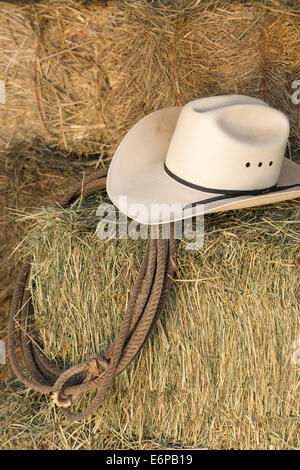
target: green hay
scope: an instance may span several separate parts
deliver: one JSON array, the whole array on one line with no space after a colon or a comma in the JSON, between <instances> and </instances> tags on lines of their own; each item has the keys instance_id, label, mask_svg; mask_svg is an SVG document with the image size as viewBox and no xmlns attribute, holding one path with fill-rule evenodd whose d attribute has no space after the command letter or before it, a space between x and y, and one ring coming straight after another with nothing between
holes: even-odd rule
<instances>
[{"instance_id":1,"label":"green hay","mask_svg":"<svg viewBox=\"0 0 300 470\"><path fill-rule=\"evenodd\" d=\"M205 216L205 244L200 251L186 251L183 242L179 243L175 274L171 296L154 332L142 353L127 370L118 376L104 402L95 415L84 423L71 425L49 402L49 398L27 390L16 381L10 381L0 394L2 401L0 411L3 427L1 434L2 448L125 448L181 448L292 449L299 448L299 366L291 362L292 344L300 336L299 301L299 274L300 208L298 200L268 206ZM47 355L63 366L87 358L96 351L104 351L117 334L146 242L141 240L101 241L95 236L96 218L94 213L100 198L91 198L81 206L76 205L69 209L44 209L33 214L20 214L20 220L35 222L35 226L23 247L24 255L29 251L34 254L33 277L35 282L34 301ZM82 401L81 406L86 406L89 398Z\"/></svg>"}]
</instances>

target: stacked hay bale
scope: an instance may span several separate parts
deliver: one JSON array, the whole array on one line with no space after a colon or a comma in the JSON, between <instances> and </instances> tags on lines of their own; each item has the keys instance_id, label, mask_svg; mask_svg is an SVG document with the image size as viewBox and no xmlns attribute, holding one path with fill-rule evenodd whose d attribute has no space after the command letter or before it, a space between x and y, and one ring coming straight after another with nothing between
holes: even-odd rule
<instances>
[{"instance_id":1,"label":"stacked hay bale","mask_svg":"<svg viewBox=\"0 0 300 470\"><path fill-rule=\"evenodd\" d=\"M296 416L299 405L299 366L297 362L297 333L300 329L298 285L299 281L299 203L289 201L274 205L234 212L205 215L205 243L203 249L195 251L184 250L184 241L179 243L176 264L176 273L166 306L151 337L141 354L117 379L94 416L82 425L85 432L96 426L95 439L107 439L108 428L114 437L112 447L119 447L121 438L125 449L137 442L153 449L174 445L178 447L245 448L299 448L299 435ZM67 209L55 208L36 212L30 216L35 226L23 248L24 255L33 254L32 276L34 304L40 332L46 355L63 367L88 359L96 352L103 354L117 336L146 244L145 240L111 240L107 243L95 237L97 196ZM15 422L30 415L35 406L35 423L55 423L56 428L68 429L70 424L61 420L60 415L51 410L45 398L32 392L27 394L19 417L11 397L9 406ZM14 433L6 426L7 439ZM83 410L88 402L87 397L80 405ZM119 437L120 428L127 431ZM77 445L84 439L79 435Z\"/></svg>"},{"instance_id":2,"label":"stacked hay bale","mask_svg":"<svg viewBox=\"0 0 300 470\"><path fill-rule=\"evenodd\" d=\"M67 152L87 155L97 153L103 154L107 139L102 99L106 95L108 88L106 73L101 63L102 45L101 22L108 22L108 17L105 8L100 2L94 12L79 3L71 1L61 2L43 2L35 7L34 14L33 27L38 38L39 92L43 109L43 119L48 130L47 141L50 145L55 145Z\"/></svg>"},{"instance_id":3,"label":"stacked hay bale","mask_svg":"<svg viewBox=\"0 0 300 470\"><path fill-rule=\"evenodd\" d=\"M35 64L36 48L35 36L32 30L30 23L26 17L27 7L18 7L2 2L0 5L0 80L4 83L5 91L5 98L0 105L0 152L6 152L19 143L27 143L31 144L36 136L42 134L37 105Z\"/></svg>"},{"instance_id":4,"label":"stacked hay bale","mask_svg":"<svg viewBox=\"0 0 300 470\"><path fill-rule=\"evenodd\" d=\"M277 11L277 9L270 9L266 18L266 24L264 38L265 62L264 70L265 74L265 82L266 94L268 103L286 113L289 119L291 127L290 140L291 146L294 150L300 148L300 103L292 102L292 96L294 92L293 83L300 80L300 12L298 7L290 11L285 9ZM300 89L299 82L296 88Z\"/></svg>"},{"instance_id":5,"label":"stacked hay bale","mask_svg":"<svg viewBox=\"0 0 300 470\"><path fill-rule=\"evenodd\" d=\"M37 5L35 9L35 27L39 34L40 52L39 56L40 92L44 113L44 119L51 135L47 137L48 142L59 146L65 151L71 151L80 154L104 153L112 154L127 129L145 114L161 107L174 104L174 87L170 64L171 56L171 40L173 28L169 11L165 6L154 8L146 2L133 2L123 5L113 1L106 4L93 3L83 6L69 0L63 2L52 1L50 9L48 2Z\"/></svg>"},{"instance_id":6,"label":"stacked hay bale","mask_svg":"<svg viewBox=\"0 0 300 470\"><path fill-rule=\"evenodd\" d=\"M14 62L30 85L23 87L36 92L14 96L29 113L36 111L31 121L32 135L41 135L51 145L57 146L64 151L85 155L96 153L112 155L122 137L135 122L149 112L165 106L181 105L193 98L224 93L244 93L259 97L287 113L290 119L292 144L299 147L299 107L291 102L292 82L299 79L300 17L293 6L274 1L267 5L256 2L247 4L226 1L222 2L150 2L139 0L100 2L92 3L52 0L21 9L18 14L24 14L32 28L28 31L20 27L18 33L34 52L36 65L29 73L22 60L16 56ZM3 70L8 67L3 58L2 63Z\"/></svg>"}]
</instances>

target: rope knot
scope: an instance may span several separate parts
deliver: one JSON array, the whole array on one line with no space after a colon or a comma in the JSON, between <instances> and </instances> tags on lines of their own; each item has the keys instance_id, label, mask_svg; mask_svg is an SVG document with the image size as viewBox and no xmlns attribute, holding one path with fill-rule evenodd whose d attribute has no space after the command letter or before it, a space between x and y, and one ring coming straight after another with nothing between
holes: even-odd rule
<instances>
[{"instance_id":1,"label":"rope knot","mask_svg":"<svg viewBox=\"0 0 300 470\"><path fill-rule=\"evenodd\" d=\"M110 358L109 360L104 357L106 356L102 356L98 354L96 354L88 361L87 365L87 369L90 374L94 376L99 376L108 369L110 362Z\"/></svg>"},{"instance_id":2,"label":"rope knot","mask_svg":"<svg viewBox=\"0 0 300 470\"><path fill-rule=\"evenodd\" d=\"M60 395L59 391L55 392L51 392L51 399L53 400L54 404L61 408L67 408L71 406L73 402L72 396L70 395L66 396L64 395Z\"/></svg>"}]
</instances>

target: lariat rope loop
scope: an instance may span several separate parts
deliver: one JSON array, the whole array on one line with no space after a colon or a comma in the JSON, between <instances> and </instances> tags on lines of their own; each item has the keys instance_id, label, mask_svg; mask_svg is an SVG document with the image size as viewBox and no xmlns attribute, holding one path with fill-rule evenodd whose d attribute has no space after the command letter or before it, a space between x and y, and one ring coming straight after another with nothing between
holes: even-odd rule
<instances>
[{"instance_id":1,"label":"lariat rope loop","mask_svg":"<svg viewBox=\"0 0 300 470\"><path fill-rule=\"evenodd\" d=\"M34 311L29 284L31 265L32 260L29 258L21 270L13 296L10 313L8 331L8 354L13 371L26 386L42 393L50 394L55 404L60 407L62 413L73 421L80 421L95 412L103 400L114 378L126 368L141 350L154 328L170 289L171 279L174 270L172 261L176 251L176 243L174 237L174 227L172 224L169 238L165 239L160 225L158 238L152 239L150 230L146 249L117 338L104 355L95 354L88 361L79 363L70 367L66 370L62 370L46 356L34 322ZM63 199L55 203L62 207L66 207L79 197L86 198L101 190L105 190L107 170L98 170L85 178L84 182L75 185ZM83 412L73 412L69 408L83 396L96 389L96 396ZM16 337L21 345L21 358L17 357L16 350Z\"/></svg>"}]
</instances>

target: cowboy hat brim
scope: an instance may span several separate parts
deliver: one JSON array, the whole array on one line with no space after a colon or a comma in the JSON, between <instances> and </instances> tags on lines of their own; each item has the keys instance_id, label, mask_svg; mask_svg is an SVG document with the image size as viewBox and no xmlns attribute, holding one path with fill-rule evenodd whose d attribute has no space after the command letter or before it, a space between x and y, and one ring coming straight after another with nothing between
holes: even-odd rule
<instances>
[{"instance_id":1,"label":"cowboy hat brim","mask_svg":"<svg viewBox=\"0 0 300 470\"><path fill-rule=\"evenodd\" d=\"M197 205L187 210L188 205L220 195L209 193L188 187L170 177L164 169L164 163L171 139L182 107L171 107L158 110L141 119L126 135L121 142L113 158L108 172L107 183L107 192L112 202L127 216L143 224L150 225L173 222L201 214L237 209L268 204L300 197L300 165L284 157L277 186L288 186L298 184L295 187L265 194L236 196L228 198Z\"/></svg>"}]
</instances>

